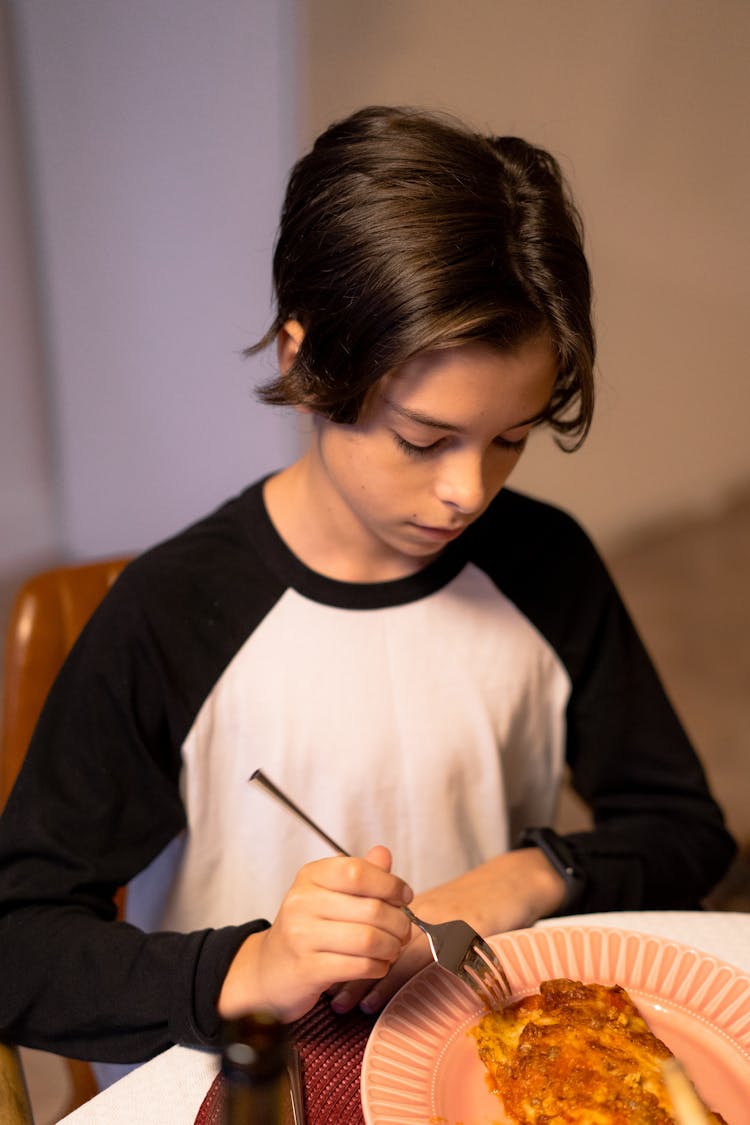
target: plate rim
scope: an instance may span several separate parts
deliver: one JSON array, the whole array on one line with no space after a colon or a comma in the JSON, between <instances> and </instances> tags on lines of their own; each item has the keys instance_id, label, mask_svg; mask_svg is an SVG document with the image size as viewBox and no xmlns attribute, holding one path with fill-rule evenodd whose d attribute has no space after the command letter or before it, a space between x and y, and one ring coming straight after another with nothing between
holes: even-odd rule
<instances>
[{"instance_id":1,"label":"plate rim","mask_svg":"<svg viewBox=\"0 0 750 1125\"><path fill-rule=\"evenodd\" d=\"M750 1002L750 972L694 945L662 935L601 924L587 925L583 923L573 925L562 922L558 925L525 928L492 935L487 939L506 961L519 941L537 945L541 942L549 950L555 940L562 940L568 949L573 939L589 944L597 939L606 944L619 943L619 948L634 943L643 947L644 957L650 944L663 957L667 951L674 951L674 961L679 964L686 956L694 959L693 972L708 968L713 975L724 970L727 975L727 985L744 990L733 1007L741 1000ZM379 1038L388 1022L414 991L423 988L425 979L441 971L435 964L426 966L405 983L382 1010L368 1038L363 1056L360 1085L361 1101L365 1125L380 1125L381 1118L373 1116L368 1100L367 1087L373 1064L372 1059L379 1046ZM740 1052L750 1062L750 1011L743 1018L746 1028L741 1038L697 1008L635 983L627 983L622 986L655 1002L661 1002L686 1013L707 1025ZM510 1002L533 991L540 980L550 978L541 976L514 989ZM477 1000L466 1007L466 1016L483 1010ZM590 973L580 971L579 979L592 981L597 978ZM511 976L512 985L517 985L518 976ZM456 981L452 988L461 988Z\"/></svg>"}]
</instances>

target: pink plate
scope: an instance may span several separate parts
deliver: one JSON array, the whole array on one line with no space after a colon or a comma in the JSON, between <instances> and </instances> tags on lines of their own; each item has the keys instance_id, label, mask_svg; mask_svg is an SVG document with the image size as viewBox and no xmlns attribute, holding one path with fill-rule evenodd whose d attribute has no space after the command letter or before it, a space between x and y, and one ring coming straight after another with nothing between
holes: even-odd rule
<instances>
[{"instance_id":1,"label":"pink plate","mask_svg":"<svg viewBox=\"0 0 750 1125\"><path fill-rule=\"evenodd\" d=\"M625 987L654 1031L683 1063L707 1104L733 1125L750 1125L750 978L736 968L702 952L663 938L606 928L563 926L512 932L489 939L504 963L516 998L536 991L541 980L562 977ZM369 1039L362 1067L362 1101L366 1125L502 1125L508 1121L498 1097L490 1092L470 1031L484 1011L467 988L436 966L429 966L403 987L381 1014Z\"/></svg>"}]
</instances>

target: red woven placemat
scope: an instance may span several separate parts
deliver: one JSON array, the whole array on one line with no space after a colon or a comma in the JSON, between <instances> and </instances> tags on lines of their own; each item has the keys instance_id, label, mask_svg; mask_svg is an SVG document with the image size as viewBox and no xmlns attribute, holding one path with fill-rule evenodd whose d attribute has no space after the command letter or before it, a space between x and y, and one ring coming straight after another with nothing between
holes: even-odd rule
<instances>
[{"instance_id":1,"label":"red woven placemat","mask_svg":"<svg viewBox=\"0 0 750 1125\"><path fill-rule=\"evenodd\" d=\"M333 1013L327 1001L320 1001L312 1011L289 1027L290 1040L299 1048L303 1064L307 1116L309 1125L364 1125L360 1094L360 1080L363 1054L374 1020L357 1011L342 1017ZM222 1108L222 1078L217 1074L202 1104L195 1120L195 1125L220 1125Z\"/></svg>"}]
</instances>

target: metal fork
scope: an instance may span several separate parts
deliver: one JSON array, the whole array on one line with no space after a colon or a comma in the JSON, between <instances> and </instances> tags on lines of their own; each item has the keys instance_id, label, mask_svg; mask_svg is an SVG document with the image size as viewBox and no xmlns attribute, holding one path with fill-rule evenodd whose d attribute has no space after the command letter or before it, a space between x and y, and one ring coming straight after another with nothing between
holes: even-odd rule
<instances>
[{"instance_id":1,"label":"metal fork","mask_svg":"<svg viewBox=\"0 0 750 1125\"><path fill-rule=\"evenodd\" d=\"M513 993L502 964L491 946L465 921L456 920L435 924L427 923L415 915L407 906L400 907L410 920L426 935L434 961L469 986L488 1008L493 1009L503 1004ZM260 769L256 769L248 780L258 784L307 825L336 852L344 857L350 855L314 822L310 817L271 781Z\"/></svg>"}]
</instances>

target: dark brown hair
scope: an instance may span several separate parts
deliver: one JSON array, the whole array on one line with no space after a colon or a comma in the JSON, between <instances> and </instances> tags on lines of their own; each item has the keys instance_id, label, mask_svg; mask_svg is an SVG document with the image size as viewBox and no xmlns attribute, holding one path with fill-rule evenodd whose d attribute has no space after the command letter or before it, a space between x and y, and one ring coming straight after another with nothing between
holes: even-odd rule
<instances>
[{"instance_id":1,"label":"dark brown hair","mask_svg":"<svg viewBox=\"0 0 750 1125\"><path fill-rule=\"evenodd\" d=\"M278 314L262 341L247 350L249 355L270 344L287 320L298 319L306 333L291 370L260 388L261 399L272 404L305 405L339 423L355 423L371 386L418 352L478 340L505 349L514 348L542 330L549 332L559 359L559 372L546 420L557 432L581 443L590 426L593 409L594 334L592 325L590 276L583 250L581 221L555 158L519 138L482 136L447 118L408 109L375 106L363 109L328 128L291 171L272 265Z\"/></svg>"}]
</instances>

